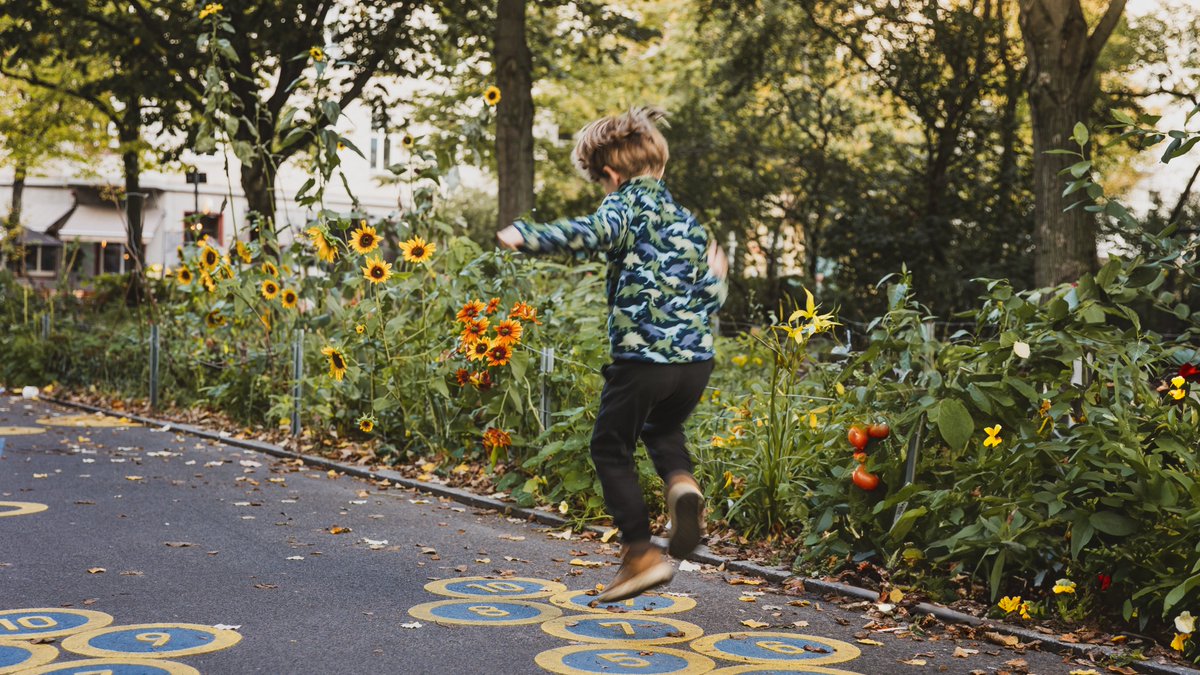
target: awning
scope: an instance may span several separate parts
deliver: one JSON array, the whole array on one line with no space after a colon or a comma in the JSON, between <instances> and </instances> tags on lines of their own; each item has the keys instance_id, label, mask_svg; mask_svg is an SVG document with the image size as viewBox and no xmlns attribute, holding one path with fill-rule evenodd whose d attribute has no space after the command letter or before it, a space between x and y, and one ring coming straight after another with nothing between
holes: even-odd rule
<instances>
[{"instance_id":1,"label":"awning","mask_svg":"<svg viewBox=\"0 0 1200 675\"><path fill-rule=\"evenodd\" d=\"M125 213L112 206L96 206L79 204L59 232L59 237L65 241L77 240L82 241L126 241ZM143 241L153 238L154 229L148 221L143 232Z\"/></svg>"},{"instance_id":2,"label":"awning","mask_svg":"<svg viewBox=\"0 0 1200 675\"><path fill-rule=\"evenodd\" d=\"M62 242L51 236L22 227L18 238L20 243L25 246L43 246L58 247L62 246Z\"/></svg>"}]
</instances>

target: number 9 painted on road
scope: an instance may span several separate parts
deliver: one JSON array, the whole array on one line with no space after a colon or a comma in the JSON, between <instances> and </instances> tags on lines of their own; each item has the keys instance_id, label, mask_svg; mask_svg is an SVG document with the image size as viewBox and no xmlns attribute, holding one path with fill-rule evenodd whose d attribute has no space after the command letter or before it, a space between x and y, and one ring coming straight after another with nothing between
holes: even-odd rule
<instances>
[{"instance_id":1,"label":"number 9 painted on road","mask_svg":"<svg viewBox=\"0 0 1200 675\"><path fill-rule=\"evenodd\" d=\"M135 639L141 642L148 642L154 647L160 647L166 645L170 640L171 634L159 632L150 632L146 633L142 633L135 636Z\"/></svg>"}]
</instances>

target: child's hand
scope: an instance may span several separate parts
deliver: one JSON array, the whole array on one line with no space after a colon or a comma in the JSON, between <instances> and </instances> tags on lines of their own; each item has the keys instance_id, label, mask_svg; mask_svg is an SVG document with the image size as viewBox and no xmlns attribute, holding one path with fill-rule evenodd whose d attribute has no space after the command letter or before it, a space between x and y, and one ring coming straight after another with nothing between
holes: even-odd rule
<instances>
[{"instance_id":1,"label":"child's hand","mask_svg":"<svg viewBox=\"0 0 1200 675\"><path fill-rule=\"evenodd\" d=\"M728 270L728 259L722 248L714 241L710 241L707 253L707 259L710 270L715 277L722 280L726 278Z\"/></svg>"},{"instance_id":2,"label":"child's hand","mask_svg":"<svg viewBox=\"0 0 1200 675\"><path fill-rule=\"evenodd\" d=\"M512 250L517 250L524 242L523 237L515 226L510 225L497 233L497 239L500 245L504 248Z\"/></svg>"}]
</instances>

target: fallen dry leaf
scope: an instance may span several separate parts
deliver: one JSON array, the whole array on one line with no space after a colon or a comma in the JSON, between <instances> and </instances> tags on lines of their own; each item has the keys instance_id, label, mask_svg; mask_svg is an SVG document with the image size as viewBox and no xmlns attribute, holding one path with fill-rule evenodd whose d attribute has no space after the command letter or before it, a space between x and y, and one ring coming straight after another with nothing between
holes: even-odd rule
<instances>
[{"instance_id":1,"label":"fallen dry leaf","mask_svg":"<svg viewBox=\"0 0 1200 675\"><path fill-rule=\"evenodd\" d=\"M105 573L107 569L100 567L93 567L86 570L90 574L96 574Z\"/></svg>"},{"instance_id":2,"label":"fallen dry leaf","mask_svg":"<svg viewBox=\"0 0 1200 675\"><path fill-rule=\"evenodd\" d=\"M907 665L918 666L923 666L927 665L927 661L923 659L915 659L900 660L900 662Z\"/></svg>"},{"instance_id":3,"label":"fallen dry leaf","mask_svg":"<svg viewBox=\"0 0 1200 675\"><path fill-rule=\"evenodd\" d=\"M770 624L750 619L741 621L741 624L753 629L765 628L770 626Z\"/></svg>"},{"instance_id":4,"label":"fallen dry leaf","mask_svg":"<svg viewBox=\"0 0 1200 675\"><path fill-rule=\"evenodd\" d=\"M733 577L726 580L729 585L746 585L757 586L762 584L765 582L760 579L754 579L742 577Z\"/></svg>"},{"instance_id":5,"label":"fallen dry leaf","mask_svg":"<svg viewBox=\"0 0 1200 675\"><path fill-rule=\"evenodd\" d=\"M972 655L979 653L979 650L956 647L952 657L962 658L966 658Z\"/></svg>"},{"instance_id":6,"label":"fallen dry leaf","mask_svg":"<svg viewBox=\"0 0 1200 675\"><path fill-rule=\"evenodd\" d=\"M1011 636L989 631L984 633L984 637L989 641L999 645L1010 647L1014 647L1020 644L1019 638Z\"/></svg>"},{"instance_id":7,"label":"fallen dry leaf","mask_svg":"<svg viewBox=\"0 0 1200 675\"><path fill-rule=\"evenodd\" d=\"M888 595L888 600L893 604L898 604L904 599L905 595L900 589L896 588L892 588Z\"/></svg>"},{"instance_id":8,"label":"fallen dry leaf","mask_svg":"<svg viewBox=\"0 0 1200 675\"><path fill-rule=\"evenodd\" d=\"M347 533L352 532L351 528L339 526L336 525L329 528L329 533L334 535Z\"/></svg>"},{"instance_id":9,"label":"fallen dry leaf","mask_svg":"<svg viewBox=\"0 0 1200 675\"><path fill-rule=\"evenodd\" d=\"M857 639L856 642L866 645L875 646L884 646L884 643L871 639Z\"/></svg>"},{"instance_id":10,"label":"fallen dry leaf","mask_svg":"<svg viewBox=\"0 0 1200 675\"><path fill-rule=\"evenodd\" d=\"M605 564L600 561L582 560L584 559L574 558L568 563L573 566L594 568L597 567L601 567Z\"/></svg>"},{"instance_id":11,"label":"fallen dry leaf","mask_svg":"<svg viewBox=\"0 0 1200 675\"><path fill-rule=\"evenodd\" d=\"M190 542L180 541L176 541L174 542L163 542L168 547L176 548L191 547L195 545Z\"/></svg>"}]
</instances>

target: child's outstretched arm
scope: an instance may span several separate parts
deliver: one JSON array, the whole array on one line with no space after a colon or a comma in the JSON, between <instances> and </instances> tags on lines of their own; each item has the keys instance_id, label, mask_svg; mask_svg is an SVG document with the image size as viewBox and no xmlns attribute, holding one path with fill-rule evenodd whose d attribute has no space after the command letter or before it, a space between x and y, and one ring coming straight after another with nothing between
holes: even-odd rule
<instances>
[{"instance_id":1,"label":"child's outstretched arm","mask_svg":"<svg viewBox=\"0 0 1200 675\"><path fill-rule=\"evenodd\" d=\"M607 250L626 228L628 207L621 199L609 195L594 214L578 218L562 219L542 224L518 221L497 233L498 243L505 248L533 253L547 253L566 250L573 251L588 251Z\"/></svg>"}]
</instances>

